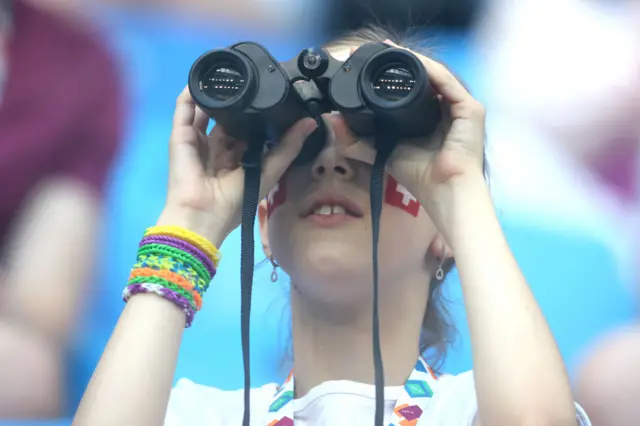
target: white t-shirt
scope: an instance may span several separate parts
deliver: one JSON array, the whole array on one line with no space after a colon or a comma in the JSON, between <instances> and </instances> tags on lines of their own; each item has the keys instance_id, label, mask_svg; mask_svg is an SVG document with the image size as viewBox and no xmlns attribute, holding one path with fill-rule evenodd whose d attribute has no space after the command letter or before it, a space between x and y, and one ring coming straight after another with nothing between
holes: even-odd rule
<instances>
[{"instance_id":1,"label":"white t-shirt","mask_svg":"<svg viewBox=\"0 0 640 426\"><path fill-rule=\"evenodd\" d=\"M303 397L294 401L295 422L296 426L333 426L338 425L361 426L372 426L374 422L375 404L375 386L348 381L330 381L318 385ZM168 407L164 426L241 426L243 413L243 390L227 391L196 384L186 379L181 379L172 391ZM473 375L471 371L455 376L440 376L433 396L416 426L472 426L477 408ZM251 390L251 426L265 426L263 420L278 386L273 383ZM385 387L385 419L388 425L397 399L403 387ZM576 411L580 426L591 426L590 422L583 409L576 404Z\"/></svg>"}]
</instances>

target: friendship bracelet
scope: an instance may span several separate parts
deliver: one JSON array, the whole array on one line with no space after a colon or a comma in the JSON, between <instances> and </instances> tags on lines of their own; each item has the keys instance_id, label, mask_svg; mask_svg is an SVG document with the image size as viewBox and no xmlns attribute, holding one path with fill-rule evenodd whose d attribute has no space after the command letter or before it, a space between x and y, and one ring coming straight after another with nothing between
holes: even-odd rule
<instances>
[{"instance_id":1,"label":"friendship bracelet","mask_svg":"<svg viewBox=\"0 0 640 426\"><path fill-rule=\"evenodd\" d=\"M156 270L148 268L141 268L137 269L134 269L131 273L129 281L131 283L135 281L143 281L137 278L143 278L148 282L153 282L145 278L159 278L176 285L191 295L192 299L195 304L196 310L200 310L202 305L202 297L200 293L196 291L194 284L183 277L169 270Z\"/></svg>"},{"instance_id":2,"label":"friendship bracelet","mask_svg":"<svg viewBox=\"0 0 640 426\"><path fill-rule=\"evenodd\" d=\"M191 266L171 257L162 255L139 254L138 261L134 264L133 269L147 268L155 270L168 270L177 274L183 277L193 284L194 282L195 289L202 295L208 288L209 282L200 277L196 271Z\"/></svg>"},{"instance_id":3,"label":"friendship bracelet","mask_svg":"<svg viewBox=\"0 0 640 426\"><path fill-rule=\"evenodd\" d=\"M194 269L202 279L208 282L212 279L206 268L193 256L179 249L159 244L148 244L139 249L138 254L140 255L145 254L158 255L162 255L181 261L183 264L188 265Z\"/></svg>"},{"instance_id":4,"label":"friendship bracelet","mask_svg":"<svg viewBox=\"0 0 640 426\"><path fill-rule=\"evenodd\" d=\"M159 235L173 237L191 244L204 252L213 263L216 268L218 267L221 257L219 250L207 239L193 232L181 227L168 225L169 226L155 226L147 229L144 236Z\"/></svg>"},{"instance_id":5,"label":"friendship bracelet","mask_svg":"<svg viewBox=\"0 0 640 426\"><path fill-rule=\"evenodd\" d=\"M215 267L213 262L205 253L195 246L177 238L160 235L151 235L143 238L139 246L141 248L146 245L155 244L159 244L169 246L187 252L200 261L207 269L210 276L214 275Z\"/></svg>"},{"instance_id":6,"label":"friendship bracelet","mask_svg":"<svg viewBox=\"0 0 640 426\"><path fill-rule=\"evenodd\" d=\"M139 246L137 258L130 274L128 284L123 291L123 299L126 303L132 295L143 293L154 293L174 303L186 314L186 327L190 327L197 311L202 308L203 296L216 272L221 257L217 248L210 242L204 238L188 230L174 226L161 226L147 229Z\"/></svg>"},{"instance_id":7,"label":"friendship bracelet","mask_svg":"<svg viewBox=\"0 0 640 426\"><path fill-rule=\"evenodd\" d=\"M190 304L183 296L159 284L145 283L140 284L133 284L126 287L123 292L122 297L126 303L134 294L152 293L156 294L170 301L179 307L184 313L186 317L185 327L189 328L194 320L195 313Z\"/></svg>"},{"instance_id":8,"label":"friendship bracelet","mask_svg":"<svg viewBox=\"0 0 640 426\"><path fill-rule=\"evenodd\" d=\"M164 278L155 276L150 276L146 277L138 277L134 278L129 281L128 285L137 284L143 284L147 283L160 285L180 295L189 302L190 306L194 311L198 310L195 302L192 293Z\"/></svg>"}]
</instances>

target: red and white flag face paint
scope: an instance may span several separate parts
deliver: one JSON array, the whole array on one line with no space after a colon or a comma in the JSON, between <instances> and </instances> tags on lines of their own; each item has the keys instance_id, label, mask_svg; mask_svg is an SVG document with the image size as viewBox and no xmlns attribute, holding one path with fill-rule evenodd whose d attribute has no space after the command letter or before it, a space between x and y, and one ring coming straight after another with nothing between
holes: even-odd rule
<instances>
[{"instance_id":1,"label":"red and white flag face paint","mask_svg":"<svg viewBox=\"0 0 640 426\"><path fill-rule=\"evenodd\" d=\"M276 208L285 203L286 199L286 177L284 174L279 181L273 189L269 193L267 197L267 210L268 216L269 218Z\"/></svg>"},{"instance_id":2,"label":"red and white flag face paint","mask_svg":"<svg viewBox=\"0 0 640 426\"><path fill-rule=\"evenodd\" d=\"M396 181L392 176L388 175L387 183L384 197L386 203L403 210L415 217L417 217L420 209L420 204L416 198L403 186Z\"/></svg>"}]
</instances>

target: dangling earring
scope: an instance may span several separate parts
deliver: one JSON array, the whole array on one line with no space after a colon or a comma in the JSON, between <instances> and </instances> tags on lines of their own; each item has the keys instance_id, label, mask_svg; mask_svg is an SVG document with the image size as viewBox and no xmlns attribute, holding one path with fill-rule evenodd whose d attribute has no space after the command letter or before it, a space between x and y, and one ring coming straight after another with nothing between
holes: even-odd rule
<instances>
[{"instance_id":1,"label":"dangling earring","mask_svg":"<svg viewBox=\"0 0 640 426\"><path fill-rule=\"evenodd\" d=\"M269 256L269 258L273 268L270 278L273 283L277 282L278 278L278 274L277 269L279 266L275 261L273 257L273 255Z\"/></svg>"},{"instance_id":2,"label":"dangling earring","mask_svg":"<svg viewBox=\"0 0 640 426\"><path fill-rule=\"evenodd\" d=\"M444 272L443 265L446 260L446 251L445 251L442 258L441 259L436 271L435 277L438 281L442 281L444 278L445 273Z\"/></svg>"}]
</instances>

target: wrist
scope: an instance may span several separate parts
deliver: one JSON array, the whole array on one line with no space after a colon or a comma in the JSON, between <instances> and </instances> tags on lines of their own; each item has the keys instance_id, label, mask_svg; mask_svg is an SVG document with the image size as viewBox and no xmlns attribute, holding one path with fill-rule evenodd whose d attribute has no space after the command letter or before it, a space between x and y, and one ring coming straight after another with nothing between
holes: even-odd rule
<instances>
[{"instance_id":1,"label":"wrist","mask_svg":"<svg viewBox=\"0 0 640 426\"><path fill-rule=\"evenodd\" d=\"M158 226L164 226L169 225L182 227L199 235L205 238L219 249L224 241L231 231L227 225L210 214L181 208L166 207L162 212L156 224Z\"/></svg>"},{"instance_id":2,"label":"wrist","mask_svg":"<svg viewBox=\"0 0 640 426\"><path fill-rule=\"evenodd\" d=\"M469 238L477 224L482 223L484 227L496 216L488 185L481 171L473 174L460 175L451 179L448 183L447 196L448 200L446 209L441 216L442 221L440 225L443 235L452 248L459 242Z\"/></svg>"}]
</instances>

